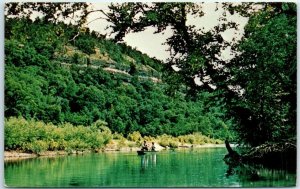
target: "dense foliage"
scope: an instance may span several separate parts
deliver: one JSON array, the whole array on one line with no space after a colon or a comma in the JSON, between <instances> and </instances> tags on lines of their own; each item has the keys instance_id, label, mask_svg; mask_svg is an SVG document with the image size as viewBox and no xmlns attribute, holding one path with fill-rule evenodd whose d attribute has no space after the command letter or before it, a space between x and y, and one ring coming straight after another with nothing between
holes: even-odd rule
<instances>
[{"instance_id":1,"label":"dense foliage","mask_svg":"<svg viewBox=\"0 0 300 189\"><path fill-rule=\"evenodd\" d=\"M171 74L166 77L168 82L178 86L170 88L177 91L179 82L185 84L188 88L187 92L192 98L205 90L214 93L218 92L220 98L224 97L227 111L239 121L235 128L239 136L240 142L255 146L269 142L288 139L296 136L296 32L296 5L292 3L221 3L225 14L241 14L250 18L246 27L244 36L239 43L232 43L224 40L220 34L227 29L236 27L236 23L227 21L226 17L222 17L219 25L206 32L187 22L187 16L202 17L204 13L200 4L181 3L132 3L112 4L107 15L107 20L111 22L112 33L116 34L115 39L119 41L129 32L140 32L151 26L157 29L156 33L163 32L167 29L171 29L173 33L167 40L171 57L167 65ZM234 60L223 60L220 55L225 48L230 46L236 53ZM201 81L200 85L195 84L195 77ZM174 65L178 67L180 71L171 70Z\"/></svg>"},{"instance_id":2,"label":"dense foliage","mask_svg":"<svg viewBox=\"0 0 300 189\"><path fill-rule=\"evenodd\" d=\"M297 65L296 52L297 45L296 14L296 8L295 4L289 3L279 3L274 5L266 5L265 11L260 11L251 17L245 29L245 37L237 47L240 53L231 63L231 70L233 78L231 84L239 87L244 90L242 95L238 98L239 102L234 105L234 109L239 113L238 117L240 123L237 129L241 139L245 142L255 146L267 142L277 142L283 139L287 139L295 137L296 133L296 69Z\"/></svg>"},{"instance_id":3,"label":"dense foliage","mask_svg":"<svg viewBox=\"0 0 300 189\"><path fill-rule=\"evenodd\" d=\"M75 127L69 123L61 124L57 126L50 123L46 125L44 122L31 120L26 120L23 118L13 118L5 120L5 149L8 150L22 150L22 151L38 153L48 150L52 151L59 150L64 150L68 152L72 152L74 150L97 150L101 148L105 145L111 140L113 135L109 129L105 126L105 122L97 122L93 123L90 127L85 127L81 126Z\"/></svg>"},{"instance_id":4,"label":"dense foliage","mask_svg":"<svg viewBox=\"0 0 300 189\"><path fill-rule=\"evenodd\" d=\"M194 100L186 100L184 91L180 91L173 96L168 96L166 92L168 85L160 82L153 82L149 77L160 77L160 70L163 66L160 62L145 55L125 45L118 45L99 36L94 32L76 30L74 27L61 24L51 24L39 19L33 22L26 19L6 19L5 59L5 116L8 118L12 116L22 116L27 120L34 119L55 124L70 123L76 126L83 125L88 127L98 120L106 121L111 131L121 133L126 136L134 131L138 131L143 135L155 136L165 134L176 136L198 132L210 137L223 139L227 137L233 137L230 127L233 123L232 119L225 117L226 113L222 99L211 93L204 92L197 95ZM105 68L111 68L124 71L124 73L108 72ZM92 44L89 48L85 44ZM86 59L90 60L89 65ZM74 38L79 32L78 36Z\"/></svg>"},{"instance_id":5,"label":"dense foliage","mask_svg":"<svg viewBox=\"0 0 300 189\"><path fill-rule=\"evenodd\" d=\"M99 120L88 126L75 126L69 123L64 123L56 125L49 123L45 123L41 121L36 121L32 119L28 120L21 118L11 117L5 120L5 150L14 150L37 153L38 154L47 151L64 151L68 153L72 153L82 151L99 151L106 147L110 148L111 146L115 146L117 151L118 150L123 147L140 147L144 140L155 142L164 147L176 148L180 145L192 144L196 144L196 145L209 143L210 144L218 144L222 143L222 140L210 138L199 133L195 133L186 135L181 135L176 137L164 134L156 137L150 136L142 136L137 130L131 133L125 138L122 134L116 133L112 133L110 129L107 127L107 123Z\"/></svg>"}]
</instances>

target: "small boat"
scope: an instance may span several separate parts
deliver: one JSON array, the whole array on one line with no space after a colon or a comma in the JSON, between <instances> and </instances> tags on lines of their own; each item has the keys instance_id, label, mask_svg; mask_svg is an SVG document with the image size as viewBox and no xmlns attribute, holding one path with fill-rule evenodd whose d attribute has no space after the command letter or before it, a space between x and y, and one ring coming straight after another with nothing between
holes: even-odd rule
<instances>
[{"instance_id":1,"label":"small boat","mask_svg":"<svg viewBox=\"0 0 300 189\"><path fill-rule=\"evenodd\" d=\"M149 151L139 150L137 151L138 155L142 155L155 153L159 151Z\"/></svg>"}]
</instances>

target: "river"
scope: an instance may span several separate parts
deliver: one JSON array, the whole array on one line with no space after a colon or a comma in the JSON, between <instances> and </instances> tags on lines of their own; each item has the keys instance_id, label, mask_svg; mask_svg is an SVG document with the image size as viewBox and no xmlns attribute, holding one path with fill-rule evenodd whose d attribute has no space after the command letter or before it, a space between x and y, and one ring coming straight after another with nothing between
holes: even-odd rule
<instances>
[{"instance_id":1,"label":"river","mask_svg":"<svg viewBox=\"0 0 300 189\"><path fill-rule=\"evenodd\" d=\"M4 174L6 186L13 187L115 187L276 187L295 186L296 182L296 174L288 172L284 170L273 170L260 167L254 170L260 176L253 178L247 173L254 168L248 167L239 168L231 171L222 159L227 152L225 148L201 148L203 149L166 151L139 156L134 152L122 153L120 152L78 155L48 158L44 157L11 162L5 162L5 167Z\"/></svg>"}]
</instances>

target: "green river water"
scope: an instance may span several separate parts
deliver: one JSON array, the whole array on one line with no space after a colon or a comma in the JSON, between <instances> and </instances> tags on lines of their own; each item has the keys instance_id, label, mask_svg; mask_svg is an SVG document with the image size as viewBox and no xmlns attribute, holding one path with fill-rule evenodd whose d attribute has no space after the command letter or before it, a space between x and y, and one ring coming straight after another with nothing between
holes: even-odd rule
<instances>
[{"instance_id":1,"label":"green river water","mask_svg":"<svg viewBox=\"0 0 300 189\"><path fill-rule=\"evenodd\" d=\"M4 174L6 186L13 187L112 187L276 187L295 186L296 182L296 174L288 172L284 170L274 170L263 168L256 168L259 178L252 179L248 172L254 169L248 167L240 168L237 170L232 170L230 175L227 166L222 159L227 152L225 148L205 148L194 150L166 151L145 155L139 156L134 152L125 153L121 152L79 155L49 158L39 158L10 162L5 162L5 167Z\"/></svg>"}]
</instances>

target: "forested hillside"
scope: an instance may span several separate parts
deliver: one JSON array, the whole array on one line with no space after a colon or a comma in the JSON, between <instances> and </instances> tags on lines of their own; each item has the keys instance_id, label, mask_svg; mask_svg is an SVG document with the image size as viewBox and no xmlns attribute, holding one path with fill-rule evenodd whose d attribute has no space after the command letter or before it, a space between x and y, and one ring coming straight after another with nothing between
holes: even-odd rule
<instances>
[{"instance_id":1,"label":"forested hillside","mask_svg":"<svg viewBox=\"0 0 300 189\"><path fill-rule=\"evenodd\" d=\"M135 131L139 131L142 135L155 136L165 134L176 136L198 132L211 137L222 139L233 136L231 129L234 121L226 116L226 110L222 99L213 93L201 92L193 99L187 97L185 85L180 85L179 90L171 95L170 90L171 86L164 82L163 71L165 67L163 63L123 44L117 44L94 32L61 23L53 24L40 19L34 20L13 18L6 20L5 25L5 117L21 116L28 120L33 119L58 125L64 123L70 123L76 126L82 125L88 127L99 120L106 122L111 131L121 133L126 136Z\"/></svg>"}]
</instances>

